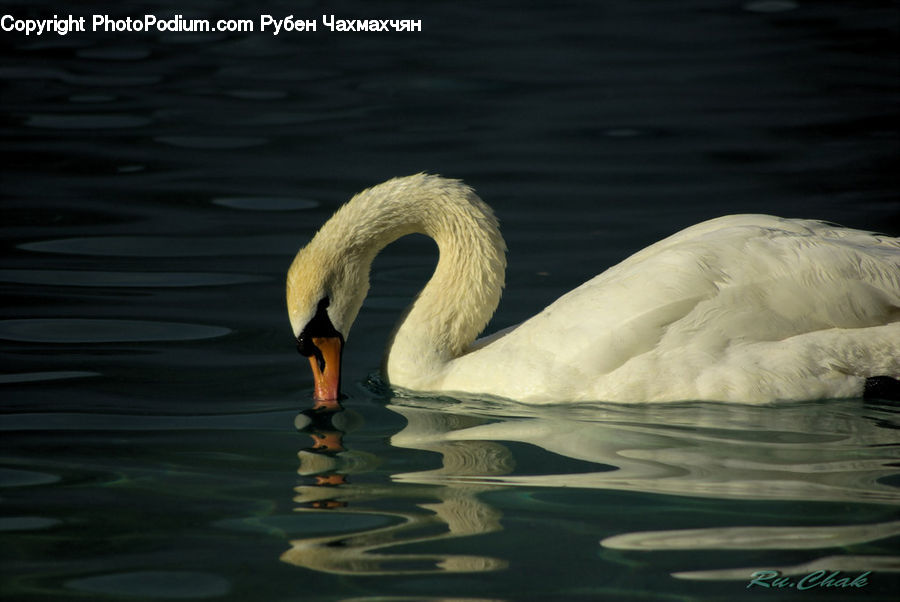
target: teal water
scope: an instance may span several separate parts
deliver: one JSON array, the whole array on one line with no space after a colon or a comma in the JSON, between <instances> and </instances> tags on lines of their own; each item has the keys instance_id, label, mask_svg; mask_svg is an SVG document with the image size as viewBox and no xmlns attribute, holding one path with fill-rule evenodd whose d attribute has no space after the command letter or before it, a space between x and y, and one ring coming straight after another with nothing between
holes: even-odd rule
<instances>
[{"instance_id":1,"label":"teal water","mask_svg":"<svg viewBox=\"0 0 900 602\"><path fill-rule=\"evenodd\" d=\"M296 354L283 302L283 276L295 252L350 194L389 177L426 170L465 179L496 209L509 246L507 288L490 330L516 324L571 288L651 242L699 220L727 213L758 212L825 219L862 228L900 234L896 169L900 14L894 3L692 2L344 3L326 10L348 17L421 18L419 34L90 34L35 38L0 32L0 198L2 239L0 341L0 600L749 600L770 599L895 600L900 582L898 406L883 400L846 400L759 408L687 402L668 406L564 405L536 408L490 399L432 399L396 395L377 380L380 355L394 321L431 272L437 249L422 237L399 241L374 263L372 290L345 349L345 399L340 412L313 412L308 364ZM265 13L318 17L327 9L315 2L260 4L181 2L184 15L234 18ZM109 6L8 2L2 12L27 17L111 12ZM747 587L754 572L772 570L792 580L782 588ZM123 3L115 9L121 16L172 12L164 3Z\"/></svg>"}]
</instances>

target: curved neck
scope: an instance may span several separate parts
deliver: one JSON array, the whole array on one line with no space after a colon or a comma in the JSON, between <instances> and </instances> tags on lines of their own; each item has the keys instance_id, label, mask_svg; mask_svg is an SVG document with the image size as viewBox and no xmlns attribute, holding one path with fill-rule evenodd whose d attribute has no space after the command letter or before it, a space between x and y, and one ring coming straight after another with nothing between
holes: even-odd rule
<instances>
[{"instance_id":1,"label":"curved neck","mask_svg":"<svg viewBox=\"0 0 900 602\"><path fill-rule=\"evenodd\" d=\"M464 353L489 321L498 304L504 283L506 247L491 209L468 187L460 182L429 175L420 175L394 179L360 193L344 206L326 226L335 225L337 231L326 233L344 242L345 252L344 261L362 263L366 275L375 256L383 247L404 235L418 233L430 236L439 247L439 259L434 274L403 315L390 340L384 366L387 379L411 383L409 376L432 374L437 367Z\"/></svg>"}]
</instances>

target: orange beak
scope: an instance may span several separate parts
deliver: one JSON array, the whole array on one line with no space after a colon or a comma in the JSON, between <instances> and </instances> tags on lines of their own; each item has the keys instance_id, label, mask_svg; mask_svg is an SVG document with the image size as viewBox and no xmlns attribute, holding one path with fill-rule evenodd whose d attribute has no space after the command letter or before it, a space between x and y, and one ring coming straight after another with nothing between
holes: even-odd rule
<instances>
[{"instance_id":1,"label":"orange beak","mask_svg":"<svg viewBox=\"0 0 900 602\"><path fill-rule=\"evenodd\" d=\"M314 379L314 399L317 405L329 406L334 405L326 402L336 402L340 396L340 375L342 348L343 344L340 337L313 337L311 341L318 351L309 357Z\"/></svg>"}]
</instances>

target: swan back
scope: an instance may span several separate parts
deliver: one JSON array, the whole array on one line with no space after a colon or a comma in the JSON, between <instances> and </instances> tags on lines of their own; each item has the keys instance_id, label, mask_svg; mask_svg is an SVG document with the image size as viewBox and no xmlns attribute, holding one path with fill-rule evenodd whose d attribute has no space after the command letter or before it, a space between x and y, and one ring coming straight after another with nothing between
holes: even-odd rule
<instances>
[{"instance_id":1,"label":"swan back","mask_svg":"<svg viewBox=\"0 0 900 602\"><path fill-rule=\"evenodd\" d=\"M535 403L567 400L646 401L705 399L756 402L860 395L866 376L900 375L900 240L814 221L786 219L760 215L734 215L694 225L639 252L564 295L540 313L472 355L460 358L443 384L447 390L470 390L475 381L492 384L486 392ZM490 366L489 374L479 366Z\"/></svg>"}]
</instances>

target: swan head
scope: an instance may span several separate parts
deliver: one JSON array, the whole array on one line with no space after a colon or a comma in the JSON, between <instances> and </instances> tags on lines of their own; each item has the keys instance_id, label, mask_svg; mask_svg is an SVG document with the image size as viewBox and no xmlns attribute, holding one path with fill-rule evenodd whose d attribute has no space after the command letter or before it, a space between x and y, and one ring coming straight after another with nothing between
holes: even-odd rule
<instances>
[{"instance_id":1,"label":"swan head","mask_svg":"<svg viewBox=\"0 0 900 602\"><path fill-rule=\"evenodd\" d=\"M299 351L309 358L315 381L315 400L338 400L341 351L369 289L369 272L375 255L390 243L407 234L420 233L431 237L437 243L440 258L431 279L404 315L389 344L385 370L402 374L391 366L428 366L432 371L461 353L485 326L499 301L505 265L505 247L492 210L463 182L426 174L394 178L358 193L338 209L294 259L287 276L287 308Z\"/></svg>"},{"instance_id":2,"label":"swan head","mask_svg":"<svg viewBox=\"0 0 900 602\"><path fill-rule=\"evenodd\" d=\"M287 283L287 309L299 352L309 358L314 378L314 398L316 402L336 402L340 396L340 369L343 346L368 290L368 272L350 251L336 241L329 230L324 227L308 245L298 252L288 272Z\"/></svg>"}]
</instances>

